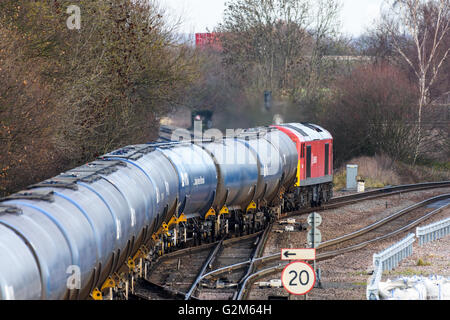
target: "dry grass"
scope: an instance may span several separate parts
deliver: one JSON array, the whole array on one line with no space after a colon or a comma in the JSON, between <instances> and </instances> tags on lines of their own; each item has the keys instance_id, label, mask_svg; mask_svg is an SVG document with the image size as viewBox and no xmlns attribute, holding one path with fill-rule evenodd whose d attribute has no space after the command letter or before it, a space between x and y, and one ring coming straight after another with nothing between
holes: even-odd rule
<instances>
[{"instance_id":1,"label":"dry grass","mask_svg":"<svg viewBox=\"0 0 450 320\"><path fill-rule=\"evenodd\" d=\"M380 188L389 185L394 185L401 184L402 179L397 173L394 168L394 163L392 159L385 155L377 155L373 157L368 157L366 156L355 158L349 161L348 164L354 164L358 165L358 177L365 181L365 188ZM346 171L345 166L336 170L333 181L335 190L339 190L346 187Z\"/></svg>"},{"instance_id":2,"label":"dry grass","mask_svg":"<svg viewBox=\"0 0 450 320\"><path fill-rule=\"evenodd\" d=\"M422 182L441 181L450 180L450 162L432 162L415 166L396 161L385 155L377 155L373 157L364 156L352 159L345 164L358 164L358 176L365 181L365 188L380 188L389 185L412 184ZM333 180L334 186L334 190L340 190L346 187L346 165L341 166L343 167L336 169Z\"/></svg>"},{"instance_id":3,"label":"dry grass","mask_svg":"<svg viewBox=\"0 0 450 320\"><path fill-rule=\"evenodd\" d=\"M396 163L396 170L402 178L402 183L412 183L432 181L441 181L450 180L450 162L446 162L442 163L438 162L432 162L425 165L421 165L413 166L402 163Z\"/></svg>"}]
</instances>

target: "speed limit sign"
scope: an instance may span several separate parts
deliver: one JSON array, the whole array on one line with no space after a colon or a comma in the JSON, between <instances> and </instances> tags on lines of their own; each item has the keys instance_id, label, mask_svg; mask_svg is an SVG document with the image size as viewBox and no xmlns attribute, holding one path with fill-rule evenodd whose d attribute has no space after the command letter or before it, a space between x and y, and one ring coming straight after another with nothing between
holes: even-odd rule
<instances>
[{"instance_id":1,"label":"speed limit sign","mask_svg":"<svg viewBox=\"0 0 450 320\"><path fill-rule=\"evenodd\" d=\"M309 292L314 286L316 280L316 276L312 266L304 262L298 261L294 261L286 266L283 270L281 276L281 280L284 287L289 293L296 295L303 295Z\"/></svg>"}]
</instances>

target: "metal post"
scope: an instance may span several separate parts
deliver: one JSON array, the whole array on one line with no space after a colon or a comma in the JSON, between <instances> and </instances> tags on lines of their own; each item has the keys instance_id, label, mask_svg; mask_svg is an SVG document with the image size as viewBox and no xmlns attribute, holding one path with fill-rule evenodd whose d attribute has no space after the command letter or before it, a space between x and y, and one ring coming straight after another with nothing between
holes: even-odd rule
<instances>
[{"instance_id":1,"label":"metal post","mask_svg":"<svg viewBox=\"0 0 450 320\"><path fill-rule=\"evenodd\" d=\"M316 280L319 280L317 284L318 287L320 287L320 280L317 275L316 260L315 258L313 261L313 269L316 276ZM313 215L312 224L312 228L314 235L316 231L316 214L314 211ZM312 248L316 248L315 237L312 237Z\"/></svg>"}]
</instances>

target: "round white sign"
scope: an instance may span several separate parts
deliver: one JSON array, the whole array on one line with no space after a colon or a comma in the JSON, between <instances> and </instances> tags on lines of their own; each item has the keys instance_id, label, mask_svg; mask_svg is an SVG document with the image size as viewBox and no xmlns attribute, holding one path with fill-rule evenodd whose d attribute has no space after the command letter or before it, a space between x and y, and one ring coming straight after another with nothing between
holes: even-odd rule
<instances>
[{"instance_id":1,"label":"round white sign","mask_svg":"<svg viewBox=\"0 0 450 320\"><path fill-rule=\"evenodd\" d=\"M322 224L322 219L321 215L315 212L314 212L310 214L307 219L308 224L311 226L314 224L315 227L317 227Z\"/></svg>"},{"instance_id":2,"label":"round white sign","mask_svg":"<svg viewBox=\"0 0 450 320\"><path fill-rule=\"evenodd\" d=\"M281 280L284 287L289 293L296 295L303 295L309 292L314 286L316 280L316 276L312 266L304 262L298 261L294 261L286 266L283 270L281 276Z\"/></svg>"}]
</instances>

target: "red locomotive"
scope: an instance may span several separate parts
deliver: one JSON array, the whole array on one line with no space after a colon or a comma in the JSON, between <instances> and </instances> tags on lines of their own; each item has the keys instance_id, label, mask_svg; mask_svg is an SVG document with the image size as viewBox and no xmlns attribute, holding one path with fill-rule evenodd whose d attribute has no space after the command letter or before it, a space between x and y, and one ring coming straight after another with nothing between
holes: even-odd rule
<instances>
[{"instance_id":1,"label":"red locomotive","mask_svg":"<svg viewBox=\"0 0 450 320\"><path fill-rule=\"evenodd\" d=\"M307 123L293 123L279 125L275 127L289 136L296 144L298 156L298 160L295 185L290 191L296 193L291 205L297 207L303 207L308 205L315 206L328 201L332 196L333 162L333 139L330 133L326 130L318 125Z\"/></svg>"}]
</instances>

